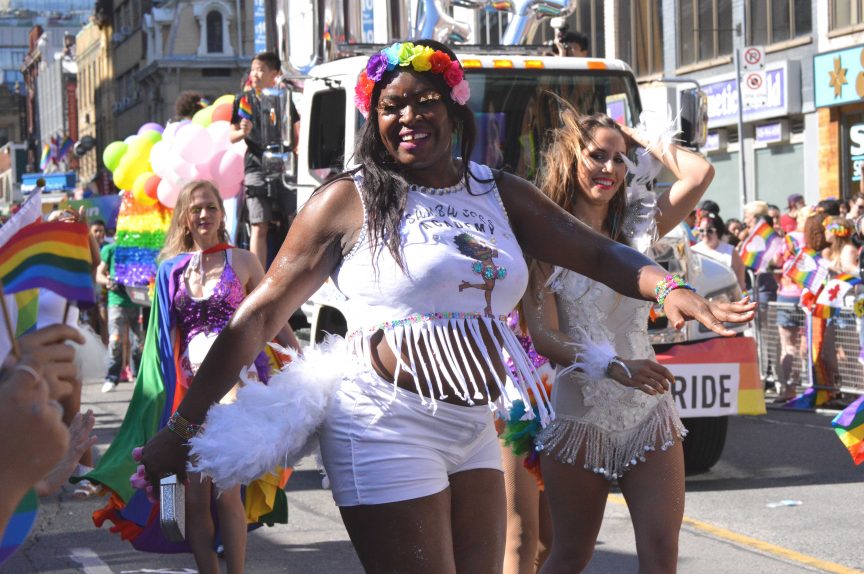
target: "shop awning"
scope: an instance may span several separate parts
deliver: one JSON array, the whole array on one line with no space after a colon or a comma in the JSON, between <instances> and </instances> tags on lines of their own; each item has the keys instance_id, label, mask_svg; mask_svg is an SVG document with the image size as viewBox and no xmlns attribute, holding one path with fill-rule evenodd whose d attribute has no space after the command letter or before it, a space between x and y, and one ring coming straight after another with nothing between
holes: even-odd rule
<instances>
[{"instance_id":1,"label":"shop awning","mask_svg":"<svg viewBox=\"0 0 864 574\"><path fill-rule=\"evenodd\" d=\"M51 192L74 191L77 180L76 172L66 172L64 173L28 173L22 175L21 192L26 195L36 189L36 183L38 179L43 178L46 185L44 191Z\"/></svg>"}]
</instances>

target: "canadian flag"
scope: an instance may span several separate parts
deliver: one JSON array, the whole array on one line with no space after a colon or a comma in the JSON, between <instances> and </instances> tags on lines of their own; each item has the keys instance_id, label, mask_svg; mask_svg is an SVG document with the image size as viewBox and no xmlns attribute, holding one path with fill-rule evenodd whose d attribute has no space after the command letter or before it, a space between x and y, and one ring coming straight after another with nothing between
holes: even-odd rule
<instances>
[{"instance_id":1,"label":"canadian flag","mask_svg":"<svg viewBox=\"0 0 864 574\"><path fill-rule=\"evenodd\" d=\"M845 281L835 279L831 279L821 291L817 300L816 304L834 308L842 308L846 294L852 289L853 285Z\"/></svg>"}]
</instances>

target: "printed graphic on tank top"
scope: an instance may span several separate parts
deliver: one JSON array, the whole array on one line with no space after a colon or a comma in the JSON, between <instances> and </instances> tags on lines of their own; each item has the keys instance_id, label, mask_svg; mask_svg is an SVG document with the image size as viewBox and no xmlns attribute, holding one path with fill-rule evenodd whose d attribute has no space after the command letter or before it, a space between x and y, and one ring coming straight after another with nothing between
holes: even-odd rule
<instances>
[{"instance_id":1,"label":"printed graphic on tank top","mask_svg":"<svg viewBox=\"0 0 864 574\"><path fill-rule=\"evenodd\" d=\"M473 176L467 189L463 182L449 188L427 188L410 185L400 229L404 272L398 265L386 245L379 245L372 253L365 220L360 239L331 277L350 304L347 312L349 348L367 366L371 366L371 337L380 331L398 360L394 380L404 371L413 376L417 392L422 395L419 379L425 380L433 409L436 401L455 395L468 404L488 396L490 385L497 385L502 397L498 408L509 409L511 400L504 394L504 381L493 366L493 357L503 365L509 356L515 366L514 380L524 401L528 402L528 392L539 398L541 422L551 419L546 394L523 348L506 323L506 315L517 305L527 285L528 273L522 252L512 230L490 169L472 162L469 167ZM418 351L420 342L430 351L427 361ZM484 343L484 334L501 343L489 346ZM362 174L354 177L359 190L363 184ZM455 369L451 366L460 363L475 368Z\"/></svg>"}]
</instances>

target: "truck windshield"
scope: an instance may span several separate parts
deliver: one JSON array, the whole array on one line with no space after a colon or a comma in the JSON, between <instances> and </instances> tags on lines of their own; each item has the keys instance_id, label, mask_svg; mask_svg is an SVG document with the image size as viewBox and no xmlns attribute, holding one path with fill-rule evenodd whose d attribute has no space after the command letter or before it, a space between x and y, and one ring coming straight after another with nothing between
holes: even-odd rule
<instances>
[{"instance_id":1,"label":"truck windshield","mask_svg":"<svg viewBox=\"0 0 864 574\"><path fill-rule=\"evenodd\" d=\"M632 125L638 117L639 104L637 87L632 75L623 71L589 70L554 70L470 69L465 71L471 88L470 107L475 114L479 131L471 160L497 168L503 168L529 179L533 179L538 169L540 154L550 130L558 126L558 102L552 93L568 101L581 113L606 113L622 124Z\"/></svg>"}]
</instances>

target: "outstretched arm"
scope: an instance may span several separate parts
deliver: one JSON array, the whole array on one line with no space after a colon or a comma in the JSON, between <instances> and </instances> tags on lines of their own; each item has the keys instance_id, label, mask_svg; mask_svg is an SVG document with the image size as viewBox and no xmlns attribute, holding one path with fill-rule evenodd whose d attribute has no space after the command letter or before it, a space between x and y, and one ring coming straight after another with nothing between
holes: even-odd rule
<instances>
[{"instance_id":1,"label":"outstretched arm","mask_svg":"<svg viewBox=\"0 0 864 574\"><path fill-rule=\"evenodd\" d=\"M337 180L324 190L313 196L297 216L275 260L261 282L244 300L229 323L217 337L176 412L193 424L202 423L210 406L219 400L236 382L241 368L249 364L260 350L287 322L294 310L315 292L339 263L343 254L356 239L363 219L359 196L351 180ZM146 445L141 458L151 483L156 485L160 476L171 473L184 477L188 447L180 436L165 427Z\"/></svg>"},{"instance_id":2,"label":"outstretched arm","mask_svg":"<svg viewBox=\"0 0 864 574\"><path fill-rule=\"evenodd\" d=\"M654 287L668 274L664 269L637 251L598 234L556 205L529 182L509 174L502 174L497 183L515 233L523 250L535 259L570 269L607 285L619 293L638 299L654 300ZM664 309L674 328L682 328L686 319L695 319L720 335L732 336L734 332L724 327L723 322L746 322L752 318L753 304L741 303L722 305L710 303L686 289L677 289L667 296Z\"/></svg>"}]
</instances>

